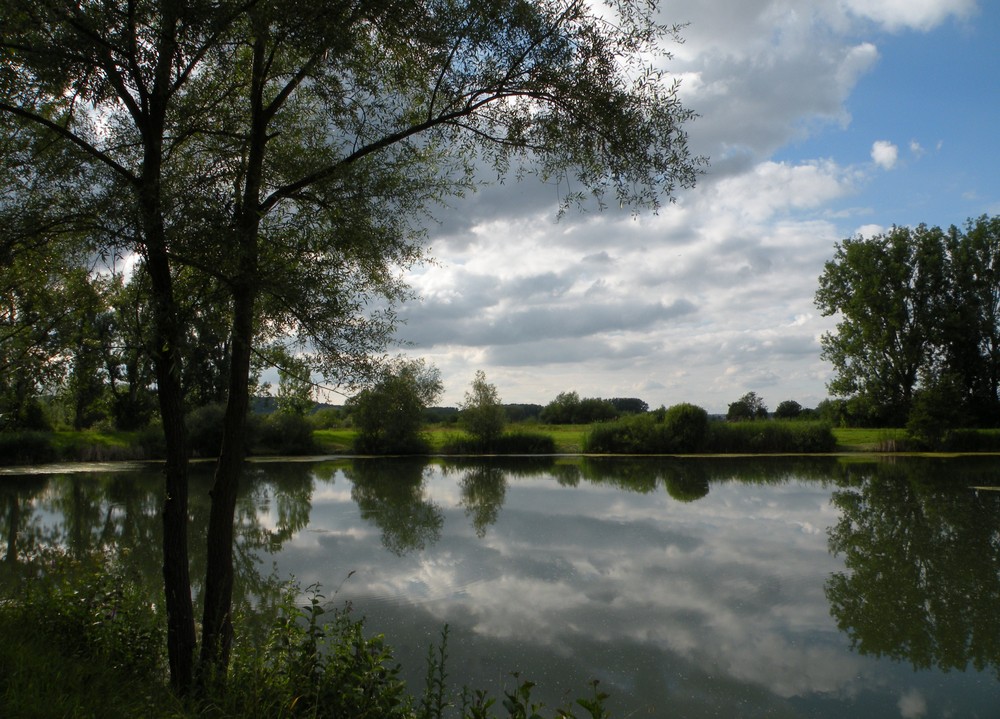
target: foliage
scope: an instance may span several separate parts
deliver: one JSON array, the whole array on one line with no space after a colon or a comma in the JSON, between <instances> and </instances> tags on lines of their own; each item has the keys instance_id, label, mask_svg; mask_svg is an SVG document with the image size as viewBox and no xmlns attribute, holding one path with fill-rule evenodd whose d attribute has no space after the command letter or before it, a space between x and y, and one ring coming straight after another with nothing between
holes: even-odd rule
<instances>
[{"instance_id":1,"label":"foliage","mask_svg":"<svg viewBox=\"0 0 1000 719\"><path fill-rule=\"evenodd\" d=\"M288 582L275 603L256 607L256 617L244 617L248 626L262 625L263 631L242 632L236 644L227 688L216 684L200 703L184 705L174 699L163 682L163 627L158 608L143 595L135 578L97 554L75 560L59 552L33 557L29 564L37 574L21 582L5 574L0 607L0 703L6 716L42 719L51 716L100 716L114 719L141 716L155 718L269 719L273 717L396 717L400 719L440 719L457 714L461 719L493 718L496 700L483 690L455 689L447 682L447 626L438 645L428 647L427 683L417 702L400 677L401 670L384 635L370 632L364 620L354 617L349 605L331 609L317 585L307 588L303 605L299 586ZM516 685L505 692L503 717L525 717L524 709L542 710L530 697L534 684L515 676ZM607 695L597 690L596 681L591 694L576 700L586 713L576 714L568 707L555 710L552 717L603 717Z\"/></svg>"},{"instance_id":2,"label":"foliage","mask_svg":"<svg viewBox=\"0 0 1000 719\"><path fill-rule=\"evenodd\" d=\"M610 402L615 409L620 413L625 414L639 414L647 412L649 409L648 403L638 398L611 398Z\"/></svg>"},{"instance_id":3,"label":"foliage","mask_svg":"<svg viewBox=\"0 0 1000 719\"><path fill-rule=\"evenodd\" d=\"M803 411L802 407L796 400L783 400L776 408L773 416L777 419L796 419Z\"/></svg>"},{"instance_id":4,"label":"foliage","mask_svg":"<svg viewBox=\"0 0 1000 719\"><path fill-rule=\"evenodd\" d=\"M466 393L463 401L460 406L460 421L465 428L475 439L484 450L488 450L502 434L506 423L506 416L496 388L493 384L487 382L485 372L477 371L470 388Z\"/></svg>"},{"instance_id":5,"label":"foliage","mask_svg":"<svg viewBox=\"0 0 1000 719\"><path fill-rule=\"evenodd\" d=\"M636 209L653 207L694 181L701 161L689 157L683 124L691 118L662 67L664 41L677 38L678 28L661 25L655 4L616 2L610 22L606 10L575 2L289 2L49 3L9 0L0 7L0 179L12 226L29 229L30 240L47 246L53 235L70 235L106 255L141 255L151 319L143 346L154 367L165 440L164 559L171 674L180 693L191 688L196 637L186 552L188 487L184 381L199 354L218 370L228 403L208 534L215 548L205 572L202 663L224 668L228 654L232 515L243 458L253 350L287 334L309 343L321 374L353 379L368 372L392 336L395 305L410 295L401 271L422 260L420 220L434 204L471 186L480 166L498 175L529 170L568 188L560 209L610 198ZM210 293L219 315L191 300Z\"/></svg>"},{"instance_id":6,"label":"foliage","mask_svg":"<svg viewBox=\"0 0 1000 719\"><path fill-rule=\"evenodd\" d=\"M313 436L313 427L303 415L281 412L277 412L265 417L258 430L257 446L260 451L270 454L287 455L307 455L316 452L316 446Z\"/></svg>"},{"instance_id":7,"label":"foliage","mask_svg":"<svg viewBox=\"0 0 1000 719\"><path fill-rule=\"evenodd\" d=\"M742 396L741 398L729 405L727 413L727 420L732 421L750 421L760 419L767 419L768 415L768 410L762 399L755 392L751 391Z\"/></svg>"},{"instance_id":8,"label":"foliage","mask_svg":"<svg viewBox=\"0 0 1000 719\"><path fill-rule=\"evenodd\" d=\"M348 402L348 410L358 433L354 443L354 450L363 454L425 454L428 450L428 444L422 433L423 419L426 408L435 401L443 389L438 369L421 360L409 361L400 360L386 369L383 375L372 387L362 391Z\"/></svg>"},{"instance_id":9,"label":"foliage","mask_svg":"<svg viewBox=\"0 0 1000 719\"><path fill-rule=\"evenodd\" d=\"M959 428L965 420L961 413L962 399L962 389L953 378L945 376L929 386L921 387L914 394L906 426L909 436L923 448L936 449L941 447L949 431Z\"/></svg>"},{"instance_id":10,"label":"foliage","mask_svg":"<svg viewBox=\"0 0 1000 719\"><path fill-rule=\"evenodd\" d=\"M306 358L293 355L281 346L270 349L269 356L270 362L275 362L278 370L279 383L277 394L277 412L304 416L315 406L314 393L315 388L310 375L310 364Z\"/></svg>"},{"instance_id":11,"label":"foliage","mask_svg":"<svg viewBox=\"0 0 1000 719\"><path fill-rule=\"evenodd\" d=\"M708 427L708 415L704 409L688 403L682 403L660 412L626 417L616 422L604 423L593 426L584 443L584 450L593 453L651 454L690 453L701 451Z\"/></svg>"},{"instance_id":12,"label":"foliage","mask_svg":"<svg viewBox=\"0 0 1000 719\"><path fill-rule=\"evenodd\" d=\"M190 436L189 445L196 456L213 458L218 457L222 442L225 408L224 404L214 403L193 409L186 417L186 422Z\"/></svg>"},{"instance_id":13,"label":"foliage","mask_svg":"<svg viewBox=\"0 0 1000 719\"><path fill-rule=\"evenodd\" d=\"M22 583L2 582L3 599L0 603L0 632L5 640L0 646L0 703L6 716L31 717L64 716L93 716L116 717L168 715L174 704L162 683L163 621L133 580L116 565L105 566L103 557L95 556L74 559L55 551L27 558L28 579Z\"/></svg>"},{"instance_id":14,"label":"foliage","mask_svg":"<svg viewBox=\"0 0 1000 719\"><path fill-rule=\"evenodd\" d=\"M887 234L843 240L821 274L815 302L825 315L839 315L837 329L822 338L823 357L833 364L836 374L829 387L834 395L852 398L851 421L898 426L907 422L911 411L916 411L913 424L919 435L931 430L923 441L934 442L942 430L928 427L928 405L917 406L919 392L938 393L945 385L955 388L946 400L956 408L951 417L964 417L968 423L994 427L1000 420L1000 297L996 290L1000 276L1000 218L984 216L967 222L964 229L920 226L913 228L894 227ZM951 420L940 416L934 422Z\"/></svg>"},{"instance_id":15,"label":"foliage","mask_svg":"<svg viewBox=\"0 0 1000 719\"><path fill-rule=\"evenodd\" d=\"M615 419L621 414L634 411L640 405L628 399L618 399L619 403L632 409L622 410L615 405L614 400L607 400L599 398L581 398L576 391L558 393L556 398L544 407L540 415L541 421L548 424L587 424Z\"/></svg>"},{"instance_id":16,"label":"foliage","mask_svg":"<svg viewBox=\"0 0 1000 719\"><path fill-rule=\"evenodd\" d=\"M685 452L690 453L700 451L703 447L709 424L707 412L702 408L689 403L682 403L668 408L663 416L662 423L669 440L671 451L678 453Z\"/></svg>"},{"instance_id":17,"label":"foliage","mask_svg":"<svg viewBox=\"0 0 1000 719\"><path fill-rule=\"evenodd\" d=\"M219 698L227 715L234 716L259 717L276 716L321 718L326 717L410 717L411 700L383 636L365 637L364 620L354 620L347 609L328 610L324 607L323 596L315 586L307 590L308 604L300 609L288 596L263 646L237 650L230 682L241 689Z\"/></svg>"}]
</instances>

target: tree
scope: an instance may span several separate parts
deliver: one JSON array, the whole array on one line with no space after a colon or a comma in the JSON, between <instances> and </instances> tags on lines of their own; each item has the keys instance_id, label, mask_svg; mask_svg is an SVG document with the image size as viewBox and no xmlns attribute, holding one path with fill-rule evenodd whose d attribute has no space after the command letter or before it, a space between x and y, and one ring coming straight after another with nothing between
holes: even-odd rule
<instances>
[{"instance_id":1,"label":"tree","mask_svg":"<svg viewBox=\"0 0 1000 719\"><path fill-rule=\"evenodd\" d=\"M647 412L649 409L648 403L638 398L611 398L610 402L619 413L624 414L641 414Z\"/></svg>"},{"instance_id":2,"label":"tree","mask_svg":"<svg viewBox=\"0 0 1000 719\"><path fill-rule=\"evenodd\" d=\"M936 324L941 327L945 370L952 382L957 379L960 385L964 408L971 421L984 426L995 426L1000 420L1000 217L983 216L966 222L964 232L951 226L944 239L949 258L949 282L946 311Z\"/></svg>"},{"instance_id":3,"label":"tree","mask_svg":"<svg viewBox=\"0 0 1000 719\"><path fill-rule=\"evenodd\" d=\"M148 280L151 315L149 343L167 448L164 514L164 572L172 685L183 693L191 686L195 643L186 540L188 489L183 377L189 328L177 282L188 272L213 278L226 297L225 422L210 515L200 663L203 677L224 678L231 638L233 516L243 457L252 351L287 333L310 341L322 373L340 377L364 374L390 337L394 315L365 310L407 296L398 272L422 256L416 219L430 203L469 186L479 165L503 174L513 164L548 178L573 177L576 190L563 198L563 210L592 196L600 206L608 195L634 208L655 207L679 186L693 185L699 161L688 156L683 125L690 117L663 72L648 65L677 30L656 24L654 6L628 1L617 4L614 22L585 2L555 0L426 0L422 2L280 1L137 0L128 4L11 0L0 7L0 112L4 128L31 134L64 154L62 177L93 173L93 181L63 183L82 197L93 239L139 254ZM57 182L45 182L46 196L54 196Z\"/></svg>"},{"instance_id":4,"label":"tree","mask_svg":"<svg viewBox=\"0 0 1000 719\"><path fill-rule=\"evenodd\" d=\"M574 391L559 393L554 400L546 405L543 409L540 416L541 421L548 424L570 424L574 423L581 401L578 393Z\"/></svg>"},{"instance_id":5,"label":"tree","mask_svg":"<svg viewBox=\"0 0 1000 719\"><path fill-rule=\"evenodd\" d=\"M348 405L353 423L359 432L354 445L357 452L368 454L419 454L428 451L428 444L421 434L426 408L437 400L443 390L439 370L421 360L411 361L399 361L392 367L387 369L381 379L349 400Z\"/></svg>"},{"instance_id":6,"label":"tree","mask_svg":"<svg viewBox=\"0 0 1000 719\"><path fill-rule=\"evenodd\" d=\"M506 417L496 387L492 384L488 383L484 372L479 369L460 406L460 419L468 432L487 448L502 435L506 422Z\"/></svg>"},{"instance_id":7,"label":"tree","mask_svg":"<svg viewBox=\"0 0 1000 719\"><path fill-rule=\"evenodd\" d=\"M825 265L814 300L825 316L840 315L836 330L821 337L822 357L833 364L837 376L827 386L835 396L858 396L878 409L878 421L898 425L905 421L921 373L936 374L936 336L944 310L946 260L941 229L921 225L916 228L895 227L886 234L845 240L837 245L834 258Z\"/></svg>"},{"instance_id":8,"label":"tree","mask_svg":"<svg viewBox=\"0 0 1000 719\"><path fill-rule=\"evenodd\" d=\"M794 400L783 400L776 408L774 412L774 416L779 419L795 419L802 413L803 409L800 403Z\"/></svg>"},{"instance_id":9,"label":"tree","mask_svg":"<svg viewBox=\"0 0 1000 719\"><path fill-rule=\"evenodd\" d=\"M751 391L742 396L741 398L729 405L727 415L727 420L732 421L741 421L761 419L766 419L768 416L768 410L762 399L755 392Z\"/></svg>"}]
</instances>

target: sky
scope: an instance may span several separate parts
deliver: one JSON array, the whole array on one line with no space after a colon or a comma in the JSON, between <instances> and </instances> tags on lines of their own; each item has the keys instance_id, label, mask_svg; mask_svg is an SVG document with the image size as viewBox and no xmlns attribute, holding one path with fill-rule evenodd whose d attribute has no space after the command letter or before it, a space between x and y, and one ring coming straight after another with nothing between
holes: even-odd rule
<instances>
[{"instance_id":1,"label":"sky","mask_svg":"<svg viewBox=\"0 0 1000 719\"><path fill-rule=\"evenodd\" d=\"M445 389L440 405L458 405L480 369L505 402L547 404L561 392L576 391L582 397L639 397L655 408L689 401L717 414L748 391L755 391L771 409L789 398L809 408L826 398L833 367L821 359L820 336L835 329L836 317L823 317L813 303L817 280L841 239L884 231L894 225L962 225L969 218L1000 213L997 129L1000 105L1000 3L971 0L677 0L660 3L662 21L686 25L666 67L681 82L680 98L699 117L687 125L691 152L710 161L696 188L682 191L656 214L573 212L557 220L558 188L532 181L489 186L442 212L428 234L433 263L412 269L407 277L420 298L402 307L401 353L428 361L440 370Z\"/></svg>"}]
</instances>

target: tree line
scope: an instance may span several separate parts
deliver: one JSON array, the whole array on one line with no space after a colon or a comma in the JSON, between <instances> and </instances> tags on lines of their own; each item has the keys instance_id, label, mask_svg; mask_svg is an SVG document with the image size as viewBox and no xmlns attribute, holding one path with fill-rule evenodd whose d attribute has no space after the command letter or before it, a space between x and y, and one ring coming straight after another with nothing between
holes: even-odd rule
<instances>
[{"instance_id":1,"label":"tree line","mask_svg":"<svg viewBox=\"0 0 1000 719\"><path fill-rule=\"evenodd\" d=\"M879 235L847 239L838 244L833 258L825 264L814 300L824 315L837 317L836 330L822 336L822 357L833 364L835 375L828 390L841 399L852 424L880 426L907 426L929 440L949 427L997 427L1000 420L1000 218L985 216L968 220L963 227L895 227Z\"/></svg>"}]
</instances>

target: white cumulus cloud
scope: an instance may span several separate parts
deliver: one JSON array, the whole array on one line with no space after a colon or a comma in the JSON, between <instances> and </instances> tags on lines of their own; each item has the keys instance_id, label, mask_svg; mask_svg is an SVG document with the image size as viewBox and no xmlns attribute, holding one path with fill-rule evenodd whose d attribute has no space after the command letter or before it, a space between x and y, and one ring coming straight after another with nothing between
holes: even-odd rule
<instances>
[{"instance_id":1,"label":"white cumulus cloud","mask_svg":"<svg viewBox=\"0 0 1000 719\"><path fill-rule=\"evenodd\" d=\"M887 170L891 169L896 165L898 158L898 146L888 141L880 140L873 143L871 154L872 160L879 166Z\"/></svg>"}]
</instances>

